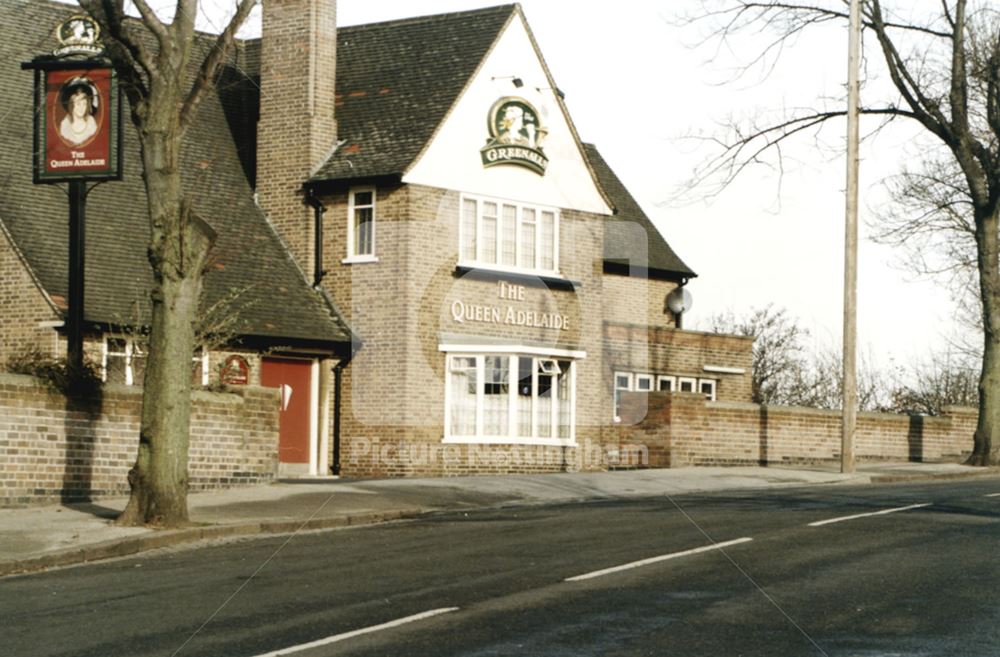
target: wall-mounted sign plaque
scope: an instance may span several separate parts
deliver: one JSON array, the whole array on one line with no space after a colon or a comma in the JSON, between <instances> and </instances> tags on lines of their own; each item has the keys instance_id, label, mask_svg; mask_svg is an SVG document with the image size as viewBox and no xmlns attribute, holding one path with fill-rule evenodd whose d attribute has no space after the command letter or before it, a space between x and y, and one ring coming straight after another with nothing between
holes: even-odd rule
<instances>
[{"instance_id":1,"label":"wall-mounted sign plaque","mask_svg":"<svg viewBox=\"0 0 1000 657\"><path fill-rule=\"evenodd\" d=\"M247 385L249 382L249 374L250 370L248 362L244 357L237 355L231 355L226 360L220 372L220 383L228 385Z\"/></svg>"},{"instance_id":2,"label":"wall-mounted sign plaque","mask_svg":"<svg viewBox=\"0 0 1000 657\"><path fill-rule=\"evenodd\" d=\"M525 99L514 97L504 97L497 101L490 110L488 119L490 138L485 147L481 149L482 162L485 168L500 165L514 165L527 168L543 176L548 166L548 159L541 148L548 131L536 109Z\"/></svg>"}]
</instances>

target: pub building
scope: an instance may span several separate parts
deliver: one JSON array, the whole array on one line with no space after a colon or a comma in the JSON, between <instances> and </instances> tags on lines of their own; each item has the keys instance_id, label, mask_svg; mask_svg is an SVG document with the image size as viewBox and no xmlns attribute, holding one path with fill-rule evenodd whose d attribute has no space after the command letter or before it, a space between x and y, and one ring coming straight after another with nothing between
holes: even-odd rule
<instances>
[{"instance_id":1,"label":"pub building","mask_svg":"<svg viewBox=\"0 0 1000 657\"><path fill-rule=\"evenodd\" d=\"M277 472L280 476L391 476L560 471L642 464L620 462L623 434L619 403L622 391L672 391L703 395L717 403L750 401L750 339L684 330L666 301L696 275L673 251L592 144L583 142L518 4L337 29L335 0L264 0L262 38L242 41L187 136L185 174L198 212L219 234L206 280L203 316L220 320L228 339L195 355L195 382L264 385L282 389ZM7 106L31 99L31 77L9 66L0 70L4 110L0 224L0 360L31 347L61 354L66 292L65 195L53 186L33 186L24 161L31 146L32 120ZM137 146L126 125L123 181L95 187L88 205L86 348L109 382L141 385L142 329L151 277L145 259L147 232ZM73 15L73 8L43 0L7 0L0 7L3 61L24 61L57 46L51 28Z\"/></svg>"}]
</instances>

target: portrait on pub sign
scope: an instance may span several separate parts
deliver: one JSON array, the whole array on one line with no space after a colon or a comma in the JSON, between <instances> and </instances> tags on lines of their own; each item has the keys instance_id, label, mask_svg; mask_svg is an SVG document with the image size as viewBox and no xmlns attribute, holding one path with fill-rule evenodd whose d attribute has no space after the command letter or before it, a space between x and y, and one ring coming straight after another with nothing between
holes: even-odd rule
<instances>
[{"instance_id":1,"label":"portrait on pub sign","mask_svg":"<svg viewBox=\"0 0 1000 657\"><path fill-rule=\"evenodd\" d=\"M55 70L46 72L44 90L44 127L42 131L44 160L40 163L39 172L41 178L100 178L113 177L117 171L114 105L116 91L111 69L94 68L89 69Z\"/></svg>"}]
</instances>

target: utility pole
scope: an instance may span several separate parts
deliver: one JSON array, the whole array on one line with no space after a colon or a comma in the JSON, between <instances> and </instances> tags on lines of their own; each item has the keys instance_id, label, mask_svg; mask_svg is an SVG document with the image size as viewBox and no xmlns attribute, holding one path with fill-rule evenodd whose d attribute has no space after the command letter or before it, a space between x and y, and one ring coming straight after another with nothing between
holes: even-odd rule
<instances>
[{"instance_id":1,"label":"utility pole","mask_svg":"<svg viewBox=\"0 0 1000 657\"><path fill-rule=\"evenodd\" d=\"M844 293L843 356L841 473L851 473L855 471L855 458L854 449L857 412L856 365L857 311L858 194L859 166L859 107L860 103L859 82L860 40L861 35L860 0L851 0L849 20L848 69L847 181L846 190Z\"/></svg>"}]
</instances>

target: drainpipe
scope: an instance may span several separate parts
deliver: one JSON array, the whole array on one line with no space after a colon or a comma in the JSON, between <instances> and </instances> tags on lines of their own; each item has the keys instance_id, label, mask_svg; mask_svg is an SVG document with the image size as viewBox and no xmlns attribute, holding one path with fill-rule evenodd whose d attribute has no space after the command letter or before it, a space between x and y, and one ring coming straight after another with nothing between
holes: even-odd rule
<instances>
[{"instance_id":1,"label":"drainpipe","mask_svg":"<svg viewBox=\"0 0 1000 657\"><path fill-rule=\"evenodd\" d=\"M341 468L341 407L342 377L344 366L343 361L339 361L332 369L334 376L334 389L333 444L333 462L331 466L332 475L339 475Z\"/></svg>"},{"instance_id":2,"label":"drainpipe","mask_svg":"<svg viewBox=\"0 0 1000 657\"><path fill-rule=\"evenodd\" d=\"M314 260L313 287L319 287L326 273L322 266L323 260L323 219L326 209L320 200L316 197L315 192L312 186L306 186L305 191L306 192L305 201L314 211Z\"/></svg>"}]
</instances>

